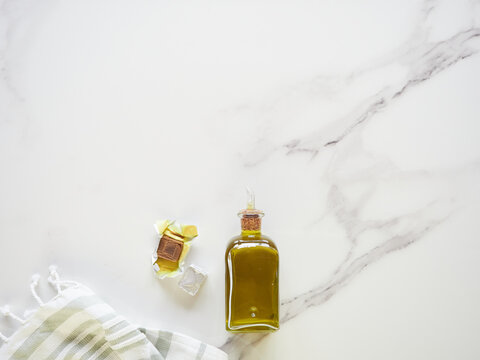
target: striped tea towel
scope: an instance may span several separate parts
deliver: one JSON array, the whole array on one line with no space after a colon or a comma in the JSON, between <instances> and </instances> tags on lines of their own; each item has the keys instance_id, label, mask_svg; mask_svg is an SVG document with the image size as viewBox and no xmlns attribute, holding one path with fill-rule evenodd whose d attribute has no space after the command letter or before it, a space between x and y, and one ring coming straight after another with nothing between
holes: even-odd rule
<instances>
[{"instance_id":1,"label":"striped tea towel","mask_svg":"<svg viewBox=\"0 0 480 360\"><path fill-rule=\"evenodd\" d=\"M43 303L36 293L35 288L38 283L38 278L33 278L31 287L32 293L41 306L25 320L13 314L6 308L1 309L3 314L21 322L23 326L8 338L0 333L0 341L4 342L0 349L0 359L25 360L91 360L96 359L119 360L227 360L228 356L219 349L178 333L140 328L131 324L100 299L88 288L78 283L59 280L55 268L51 268L49 280L58 289L58 295L47 303Z\"/></svg>"}]
</instances>

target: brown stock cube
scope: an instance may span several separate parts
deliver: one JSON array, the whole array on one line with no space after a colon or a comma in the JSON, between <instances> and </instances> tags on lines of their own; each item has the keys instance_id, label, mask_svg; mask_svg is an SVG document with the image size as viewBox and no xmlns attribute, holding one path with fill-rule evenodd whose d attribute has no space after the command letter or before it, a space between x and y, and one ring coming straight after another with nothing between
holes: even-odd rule
<instances>
[{"instance_id":1,"label":"brown stock cube","mask_svg":"<svg viewBox=\"0 0 480 360\"><path fill-rule=\"evenodd\" d=\"M157 257L174 262L178 261L181 255L184 245L183 241L177 240L165 235L163 235L160 241L157 251Z\"/></svg>"}]
</instances>

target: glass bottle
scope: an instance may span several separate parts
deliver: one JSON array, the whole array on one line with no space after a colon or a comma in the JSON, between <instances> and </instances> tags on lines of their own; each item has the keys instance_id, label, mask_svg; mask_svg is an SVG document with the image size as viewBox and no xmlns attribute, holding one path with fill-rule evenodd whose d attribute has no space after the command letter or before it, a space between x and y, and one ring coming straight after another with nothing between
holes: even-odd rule
<instances>
[{"instance_id":1,"label":"glass bottle","mask_svg":"<svg viewBox=\"0 0 480 360\"><path fill-rule=\"evenodd\" d=\"M232 332L271 332L279 329L279 255L275 243L268 237L261 233L261 219L264 215L262 211L255 209L255 200L253 192L248 189L248 196L247 208L237 213L241 219L241 234L233 238L227 247L225 256L226 266L225 292L226 312L226 330Z\"/></svg>"}]
</instances>

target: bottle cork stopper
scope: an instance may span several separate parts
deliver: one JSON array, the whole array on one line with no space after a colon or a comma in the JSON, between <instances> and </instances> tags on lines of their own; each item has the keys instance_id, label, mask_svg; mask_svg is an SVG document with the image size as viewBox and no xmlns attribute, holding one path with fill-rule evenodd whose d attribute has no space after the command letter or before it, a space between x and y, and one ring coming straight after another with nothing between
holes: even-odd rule
<instances>
[{"instance_id":1,"label":"bottle cork stopper","mask_svg":"<svg viewBox=\"0 0 480 360\"><path fill-rule=\"evenodd\" d=\"M242 230L247 231L260 231L261 227L261 217L257 214L253 214L255 215L244 215L241 219L241 226Z\"/></svg>"}]
</instances>

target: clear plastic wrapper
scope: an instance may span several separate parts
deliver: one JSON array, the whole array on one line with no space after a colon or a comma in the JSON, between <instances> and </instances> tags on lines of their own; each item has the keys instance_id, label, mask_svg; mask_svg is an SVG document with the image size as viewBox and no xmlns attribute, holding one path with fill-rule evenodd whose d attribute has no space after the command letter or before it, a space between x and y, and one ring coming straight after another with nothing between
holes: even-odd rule
<instances>
[{"instance_id":1,"label":"clear plastic wrapper","mask_svg":"<svg viewBox=\"0 0 480 360\"><path fill-rule=\"evenodd\" d=\"M183 275L178 284L179 287L192 296L195 296L198 291L205 280L207 276L206 272L197 266L192 264L187 267Z\"/></svg>"}]
</instances>

